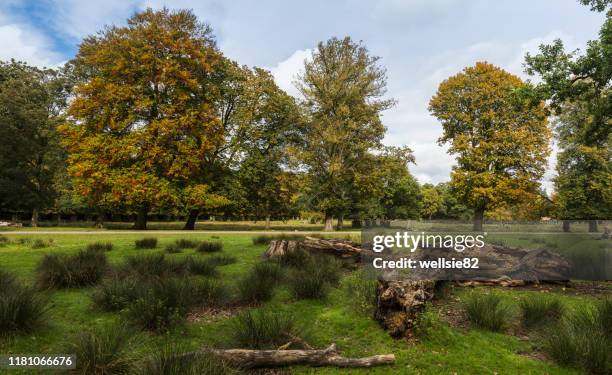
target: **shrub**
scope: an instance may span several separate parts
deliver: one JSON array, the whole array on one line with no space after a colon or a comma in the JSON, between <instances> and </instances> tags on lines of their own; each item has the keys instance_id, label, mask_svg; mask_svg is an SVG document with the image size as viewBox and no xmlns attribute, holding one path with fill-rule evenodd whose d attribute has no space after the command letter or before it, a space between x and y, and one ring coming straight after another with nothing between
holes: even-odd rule
<instances>
[{"instance_id":1,"label":"shrub","mask_svg":"<svg viewBox=\"0 0 612 375\"><path fill-rule=\"evenodd\" d=\"M612 339L610 335L610 326L604 326L609 321L610 305L609 301L605 300L593 306L582 304L573 312L565 316L554 330L548 330L544 340L544 348L551 358L560 364L581 368L593 374L603 374L612 372L612 355L609 350L612 345Z\"/></svg>"},{"instance_id":2,"label":"shrub","mask_svg":"<svg viewBox=\"0 0 612 375\"><path fill-rule=\"evenodd\" d=\"M376 279L373 273L363 269L353 273L345 279L343 284L345 292L354 309L359 312L367 316L372 316L373 312L375 311L377 299L376 290Z\"/></svg>"},{"instance_id":3,"label":"shrub","mask_svg":"<svg viewBox=\"0 0 612 375\"><path fill-rule=\"evenodd\" d=\"M195 241L186 239L179 239L175 241L176 246L180 249L195 248L199 245L199 241Z\"/></svg>"},{"instance_id":4,"label":"shrub","mask_svg":"<svg viewBox=\"0 0 612 375\"><path fill-rule=\"evenodd\" d=\"M213 242L207 241L203 241L198 244L198 245L196 249L198 252L209 253L214 252L218 252L223 250L223 246L222 242L218 241Z\"/></svg>"},{"instance_id":5,"label":"shrub","mask_svg":"<svg viewBox=\"0 0 612 375\"><path fill-rule=\"evenodd\" d=\"M220 255L209 258L208 261L216 266L223 266L235 263L238 261L235 257L226 255Z\"/></svg>"},{"instance_id":6,"label":"shrub","mask_svg":"<svg viewBox=\"0 0 612 375\"><path fill-rule=\"evenodd\" d=\"M113 277L105 281L95 289L92 295L92 299L95 306L104 311L118 311L127 307L129 303L136 300L139 296L143 294L143 288L146 288L142 281L132 277L124 278Z\"/></svg>"},{"instance_id":7,"label":"shrub","mask_svg":"<svg viewBox=\"0 0 612 375\"><path fill-rule=\"evenodd\" d=\"M91 251L103 251L101 252L107 251L111 251L113 248L113 244L110 242L95 242L87 245L86 250Z\"/></svg>"},{"instance_id":8,"label":"shrub","mask_svg":"<svg viewBox=\"0 0 612 375\"><path fill-rule=\"evenodd\" d=\"M185 356L184 353L191 350L174 345L165 345L165 346L153 352L151 356L146 359L142 366L142 375L223 375L238 374L238 371L234 369L223 360L208 353L198 353L193 355Z\"/></svg>"},{"instance_id":9,"label":"shrub","mask_svg":"<svg viewBox=\"0 0 612 375\"><path fill-rule=\"evenodd\" d=\"M526 327L532 327L538 324L550 321L557 321L562 315L564 310L564 306L558 298L541 294L530 294L530 295L522 298L519 302L519 306L521 310L523 321L523 325Z\"/></svg>"},{"instance_id":10,"label":"shrub","mask_svg":"<svg viewBox=\"0 0 612 375\"><path fill-rule=\"evenodd\" d=\"M132 333L125 325L120 324L116 325L109 325L98 328L88 332L83 332L76 336L75 341L69 345L68 352L76 354L77 360L77 373L86 374L125 374L132 373L133 369L133 359L128 352Z\"/></svg>"},{"instance_id":11,"label":"shrub","mask_svg":"<svg viewBox=\"0 0 612 375\"><path fill-rule=\"evenodd\" d=\"M194 301L193 296L193 289L188 281L184 279L168 278L153 281L150 288L141 296L129 306L127 310L129 318L137 325L143 329L155 331L164 331L179 323L184 320L190 307Z\"/></svg>"},{"instance_id":12,"label":"shrub","mask_svg":"<svg viewBox=\"0 0 612 375\"><path fill-rule=\"evenodd\" d=\"M32 288L21 285L12 274L0 270L0 335L13 334L19 332L31 332L43 323L48 309L48 302L42 297Z\"/></svg>"},{"instance_id":13,"label":"shrub","mask_svg":"<svg viewBox=\"0 0 612 375\"><path fill-rule=\"evenodd\" d=\"M197 259L190 257L188 257L183 260L182 265L185 271L195 275L210 276L216 275L217 273L216 269L216 265L208 260Z\"/></svg>"},{"instance_id":14,"label":"shrub","mask_svg":"<svg viewBox=\"0 0 612 375\"><path fill-rule=\"evenodd\" d=\"M292 335L297 335L297 330L293 315L286 313L273 311L266 309L262 309L257 311L248 310L240 314L232 320L232 333L235 343L238 347L242 347L256 349L270 349L275 348L287 342Z\"/></svg>"},{"instance_id":15,"label":"shrub","mask_svg":"<svg viewBox=\"0 0 612 375\"><path fill-rule=\"evenodd\" d=\"M138 249L152 249L157 247L158 240L154 237L149 237L138 240L135 241L135 247Z\"/></svg>"},{"instance_id":16,"label":"shrub","mask_svg":"<svg viewBox=\"0 0 612 375\"><path fill-rule=\"evenodd\" d=\"M181 247L180 247L175 243L171 243L173 244L168 244L165 249L166 252L171 254L174 253L181 253L182 251Z\"/></svg>"},{"instance_id":17,"label":"shrub","mask_svg":"<svg viewBox=\"0 0 612 375\"><path fill-rule=\"evenodd\" d=\"M33 249L37 249L46 248L50 246L52 246L54 241L51 239L45 240L41 239L37 239L32 242L31 247Z\"/></svg>"},{"instance_id":18,"label":"shrub","mask_svg":"<svg viewBox=\"0 0 612 375\"><path fill-rule=\"evenodd\" d=\"M510 308L504 301L502 296L496 293L480 294L472 291L465 299L464 304L468 318L475 326L493 331L500 331L505 328L511 316L511 312Z\"/></svg>"},{"instance_id":19,"label":"shrub","mask_svg":"<svg viewBox=\"0 0 612 375\"><path fill-rule=\"evenodd\" d=\"M95 284L102 278L107 269L107 260L105 254L97 251L81 251L75 255L57 254L49 254L44 257L38 266L37 271L37 282L40 287L49 288L61 288L80 287Z\"/></svg>"}]
</instances>

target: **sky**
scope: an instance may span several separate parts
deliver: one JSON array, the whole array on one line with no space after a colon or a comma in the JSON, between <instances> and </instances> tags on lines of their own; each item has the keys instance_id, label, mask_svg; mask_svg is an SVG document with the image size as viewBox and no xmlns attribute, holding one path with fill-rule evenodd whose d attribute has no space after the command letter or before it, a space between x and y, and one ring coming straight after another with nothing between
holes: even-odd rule
<instances>
[{"instance_id":1,"label":"sky","mask_svg":"<svg viewBox=\"0 0 612 375\"><path fill-rule=\"evenodd\" d=\"M317 43L333 37L349 36L364 43L373 55L379 56L388 76L388 96L396 99L399 104L383 113L383 121L388 129L384 144L398 146L407 145L413 149L417 161L411 170L421 183L447 181L455 158L436 142L442 131L441 125L427 112L427 104L441 81L478 61L487 61L525 79L529 78L523 71L524 56L528 52L536 53L539 45L561 38L568 49L584 48L588 40L596 39L604 17L573 0L314 0L307 1L269 0L250 1L164 0L0 0L0 60L16 59L40 66L58 66L74 56L82 39L110 25L123 25L133 13L150 7L155 9L160 7L192 9L200 20L212 26L219 46L225 55L245 65L264 67L273 73L278 85L292 95L299 96L292 82ZM551 192L555 156L553 151L542 185Z\"/></svg>"}]
</instances>

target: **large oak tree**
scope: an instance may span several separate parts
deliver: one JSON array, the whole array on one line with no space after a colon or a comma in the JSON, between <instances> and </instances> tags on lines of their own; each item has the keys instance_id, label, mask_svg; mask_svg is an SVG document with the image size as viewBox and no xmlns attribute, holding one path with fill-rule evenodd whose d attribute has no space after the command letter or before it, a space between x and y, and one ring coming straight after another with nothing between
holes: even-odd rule
<instances>
[{"instance_id":1,"label":"large oak tree","mask_svg":"<svg viewBox=\"0 0 612 375\"><path fill-rule=\"evenodd\" d=\"M202 161L218 147L223 137L222 127L213 106L219 94L215 80L215 71L223 59L216 48L209 26L199 22L191 11L149 10L132 16L125 27L110 27L84 40L73 63L83 80L76 88L76 96L68 111L74 120L64 127L65 143L69 151L69 172L75 179L75 189L92 204L117 209L125 209L137 213L136 228L145 229L148 212L152 209L188 205L207 205L211 200L208 187L189 183L190 178L202 169Z\"/></svg>"},{"instance_id":2,"label":"large oak tree","mask_svg":"<svg viewBox=\"0 0 612 375\"><path fill-rule=\"evenodd\" d=\"M474 230L481 231L485 211L503 204L511 204L527 199L535 194L539 185L538 180L543 176L549 151L550 132L547 126L546 113L542 104L527 94L526 85L517 77L488 63L479 62L442 82L429 105L430 112L442 123L443 133L439 140L440 144L449 143L449 153L455 154L457 163L451 174L451 183L459 198L474 210Z\"/></svg>"}]
</instances>

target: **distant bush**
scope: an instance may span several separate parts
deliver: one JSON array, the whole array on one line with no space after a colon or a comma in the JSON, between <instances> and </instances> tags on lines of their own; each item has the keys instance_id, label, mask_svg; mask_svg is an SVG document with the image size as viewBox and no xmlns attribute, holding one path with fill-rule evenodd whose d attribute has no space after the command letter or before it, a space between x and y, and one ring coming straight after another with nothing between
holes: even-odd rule
<instances>
[{"instance_id":1,"label":"distant bush","mask_svg":"<svg viewBox=\"0 0 612 375\"><path fill-rule=\"evenodd\" d=\"M175 243L171 243L166 246L165 249L166 252L171 254L176 253L181 253L182 251L181 247L179 246Z\"/></svg>"},{"instance_id":2,"label":"distant bush","mask_svg":"<svg viewBox=\"0 0 612 375\"><path fill-rule=\"evenodd\" d=\"M85 374L128 374L133 373L134 358L130 356L129 351L132 332L124 325L118 324L101 327L88 332L83 332L77 335L73 342L68 346L67 351L76 354L77 360L77 366L76 373Z\"/></svg>"},{"instance_id":3,"label":"distant bush","mask_svg":"<svg viewBox=\"0 0 612 375\"><path fill-rule=\"evenodd\" d=\"M594 374L607 374L612 373L612 354L609 349L612 345L612 329L610 324L612 309L612 299L608 298L592 306L585 304L580 304L573 313L568 314L559 322L558 326L546 332L544 349L553 360L562 365L577 367Z\"/></svg>"},{"instance_id":4,"label":"distant bush","mask_svg":"<svg viewBox=\"0 0 612 375\"><path fill-rule=\"evenodd\" d=\"M292 335L298 336L296 324L293 316L287 313L272 311L268 309L263 309L259 310L248 310L235 317L232 321L232 333L236 346L241 347L255 349L274 349L283 344L287 343Z\"/></svg>"},{"instance_id":5,"label":"distant bush","mask_svg":"<svg viewBox=\"0 0 612 375\"><path fill-rule=\"evenodd\" d=\"M154 331L164 331L183 321L194 301L193 288L187 279L166 278L153 281L150 288L141 296L135 301L129 305L127 310L128 316L134 323L143 329Z\"/></svg>"},{"instance_id":6,"label":"distant bush","mask_svg":"<svg viewBox=\"0 0 612 375\"><path fill-rule=\"evenodd\" d=\"M522 314L523 324L526 327L532 327L538 324L548 322L557 321L562 315L564 310L564 306L558 298L539 293L537 294L531 294L520 299L519 306Z\"/></svg>"},{"instance_id":7,"label":"distant bush","mask_svg":"<svg viewBox=\"0 0 612 375\"><path fill-rule=\"evenodd\" d=\"M75 255L57 254L46 254L37 267L37 283L40 287L47 288L66 288L87 286L97 283L103 276L107 269L107 260L105 254L98 251L81 251Z\"/></svg>"},{"instance_id":8,"label":"distant bush","mask_svg":"<svg viewBox=\"0 0 612 375\"><path fill-rule=\"evenodd\" d=\"M111 251L113 248L113 244L110 242L95 242L87 245L86 250L91 251Z\"/></svg>"},{"instance_id":9,"label":"distant bush","mask_svg":"<svg viewBox=\"0 0 612 375\"><path fill-rule=\"evenodd\" d=\"M0 270L0 336L6 335L10 335L21 332L30 333L44 322L48 308L47 300L42 297L32 288L20 284L12 274L5 271Z\"/></svg>"},{"instance_id":10,"label":"distant bush","mask_svg":"<svg viewBox=\"0 0 612 375\"><path fill-rule=\"evenodd\" d=\"M223 266L235 263L238 261L235 257L226 255L217 255L219 256L214 256L208 259L209 262L217 266Z\"/></svg>"},{"instance_id":11,"label":"distant bush","mask_svg":"<svg viewBox=\"0 0 612 375\"><path fill-rule=\"evenodd\" d=\"M94 291L92 295L92 299L95 306L104 311L118 311L122 310L128 306L130 302L135 301L139 296L143 295L147 287L145 282L136 278L131 277L123 278L113 277L101 283Z\"/></svg>"},{"instance_id":12,"label":"distant bush","mask_svg":"<svg viewBox=\"0 0 612 375\"><path fill-rule=\"evenodd\" d=\"M176 246L180 249L195 248L199 245L199 243L201 242L192 240L184 239L179 239L175 241Z\"/></svg>"},{"instance_id":13,"label":"distant bush","mask_svg":"<svg viewBox=\"0 0 612 375\"><path fill-rule=\"evenodd\" d=\"M174 345L166 345L152 352L142 365L142 374L151 375L229 375L238 374L239 371L230 366L227 362L209 353L202 353L186 356L183 354L192 350Z\"/></svg>"},{"instance_id":14,"label":"distant bush","mask_svg":"<svg viewBox=\"0 0 612 375\"><path fill-rule=\"evenodd\" d=\"M223 246L222 242L216 241L217 242L201 241L197 246L196 251L204 253L219 252L223 250Z\"/></svg>"},{"instance_id":15,"label":"distant bush","mask_svg":"<svg viewBox=\"0 0 612 375\"><path fill-rule=\"evenodd\" d=\"M154 237L150 237L141 239L135 241L135 247L138 249L152 249L157 247L158 240Z\"/></svg>"},{"instance_id":16,"label":"distant bush","mask_svg":"<svg viewBox=\"0 0 612 375\"><path fill-rule=\"evenodd\" d=\"M33 249L37 249L46 248L52 246L54 242L53 239L44 240L42 239L37 239L32 242L31 247Z\"/></svg>"},{"instance_id":17,"label":"distant bush","mask_svg":"<svg viewBox=\"0 0 612 375\"><path fill-rule=\"evenodd\" d=\"M504 329L508 323L511 317L511 311L509 306L504 301L502 296L496 293L480 294L482 293L472 292L466 296L464 304L467 315L471 323L478 327L494 331L500 331Z\"/></svg>"}]
</instances>

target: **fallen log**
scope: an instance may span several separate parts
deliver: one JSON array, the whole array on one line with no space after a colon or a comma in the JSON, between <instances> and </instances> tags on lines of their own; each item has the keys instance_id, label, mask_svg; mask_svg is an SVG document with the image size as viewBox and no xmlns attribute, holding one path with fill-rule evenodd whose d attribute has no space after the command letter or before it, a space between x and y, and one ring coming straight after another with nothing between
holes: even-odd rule
<instances>
[{"instance_id":1,"label":"fallen log","mask_svg":"<svg viewBox=\"0 0 612 375\"><path fill-rule=\"evenodd\" d=\"M352 258L359 261L361 255L369 251L365 249L361 248L360 244L347 240L318 238L312 237L305 237L303 241L291 240L271 240L268 248L264 254L265 257L279 257L285 254L300 249L312 253L327 254L336 256L342 258Z\"/></svg>"},{"instance_id":2,"label":"fallen log","mask_svg":"<svg viewBox=\"0 0 612 375\"><path fill-rule=\"evenodd\" d=\"M200 353L210 353L238 366L245 369L267 367L275 367L297 365L352 367L369 367L392 364L396 361L394 354L377 355L369 357L357 358L346 358L339 355L335 343L333 343L324 349L286 350L263 350L241 349L203 349ZM185 355L193 355L198 353L186 353Z\"/></svg>"}]
</instances>

